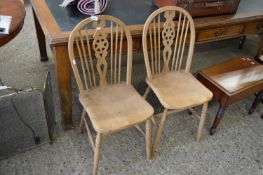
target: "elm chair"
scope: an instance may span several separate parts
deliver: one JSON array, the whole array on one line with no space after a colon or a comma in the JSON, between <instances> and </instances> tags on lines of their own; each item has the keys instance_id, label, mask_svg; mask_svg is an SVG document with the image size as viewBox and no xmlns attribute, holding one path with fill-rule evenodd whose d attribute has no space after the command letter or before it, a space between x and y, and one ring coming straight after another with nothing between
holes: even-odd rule
<instances>
[{"instance_id":1,"label":"elm chair","mask_svg":"<svg viewBox=\"0 0 263 175\"><path fill-rule=\"evenodd\" d=\"M146 98L151 89L154 92L164 107L164 111L158 126L152 148L152 153L154 153L157 144L161 135L167 115L173 113L184 110L189 109L200 119L197 137L197 141L200 141L205 121L208 103L212 97L212 93L195 78L190 72L190 68L194 49L195 37L195 29L193 20L189 13L183 9L175 6L168 6L159 9L152 13L148 18L144 26L143 33L143 50L147 73L146 83L149 85L145 92L144 97ZM201 115L200 117L192 108L199 105L203 105Z\"/></svg>"},{"instance_id":2,"label":"elm chair","mask_svg":"<svg viewBox=\"0 0 263 175\"><path fill-rule=\"evenodd\" d=\"M94 160L93 175L97 174L98 168L100 150L103 136L129 128L134 126L144 133L146 138L146 148L147 158L150 159L150 146L151 118L153 114L153 108L136 91L131 84L132 58L132 40L130 32L122 21L114 17L105 15L101 15L85 19L78 24L71 33L68 44L70 60L80 93L79 98L80 102L84 109L81 118L80 128L81 133L85 124L87 130L88 136L94 151ZM95 144L89 127L87 118L89 118L93 127L97 134ZM146 122L145 134L137 124ZM122 52L126 53L126 59L123 58ZM126 73L126 76L122 76L122 72Z\"/></svg>"}]
</instances>

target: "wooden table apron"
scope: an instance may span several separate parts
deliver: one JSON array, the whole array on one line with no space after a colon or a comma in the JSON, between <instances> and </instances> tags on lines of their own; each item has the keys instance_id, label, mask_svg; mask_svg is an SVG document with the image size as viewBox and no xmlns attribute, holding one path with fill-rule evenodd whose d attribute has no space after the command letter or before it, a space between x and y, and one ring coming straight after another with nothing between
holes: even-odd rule
<instances>
[{"instance_id":1,"label":"wooden table apron","mask_svg":"<svg viewBox=\"0 0 263 175\"><path fill-rule=\"evenodd\" d=\"M62 114L64 129L68 129L73 127L72 116L72 98L71 75L71 68L68 54L67 45L68 39L70 32L63 32L56 21L44 0L31 0L38 40L40 52L41 61L44 61L48 59L46 49L46 42L52 49L55 59L57 78ZM246 0L242 0L238 12L234 15L217 16L215 17L198 18L194 20L196 28L196 43L202 43L244 36L250 34L258 34L261 36L261 40L256 57L259 57L263 52L263 2L252 0L248 2ZM142 46L141 39L143 24L139 24L137 25L132 25L128 26L132 34L134 50L141 50ZM255 8L248 10L245 8Z\"/></svg>"}]
</instances>

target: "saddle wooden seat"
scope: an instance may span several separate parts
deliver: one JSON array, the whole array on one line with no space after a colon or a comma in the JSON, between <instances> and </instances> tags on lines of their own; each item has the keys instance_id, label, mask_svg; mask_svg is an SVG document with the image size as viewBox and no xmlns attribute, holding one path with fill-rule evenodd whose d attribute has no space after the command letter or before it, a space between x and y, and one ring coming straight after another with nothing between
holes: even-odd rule
<instances>
[{"instance_id":1,"label":"saddle wooden seat","mask_svg":"<svg viewBox=\"0 0 263 175\"><path fill-rule=\"evenodd\" d=\"M174 71L170 72L165 72L155 76L153 79L146 79L147 83L155 93L158 98L164 106L164 108L177 110L188 109L195 106L201 105L205 102L209 101L212 97L212 93L206 88L190 73L186 73L183 71Z\"/></svg>"},{"instance_id":2,"label":"saddle wooden seat","mask_svg":"<svg viewBox=\"0 0 263 175\"><path fill-rule=\"evenodd\" d=\"M263 66L252 59L245 57L238 57L227 61L201 70L196 78L200 81L209 89L213 92L213 100L217 101L220 106L217 113L213 124L210 130L210 135L214 134L221 120L224 113L226 107L234 103L247 97L263 90Z\"/></svg>"},{"instance_id":3,"label":"saddle wooden seat","mask_svg":"<svg viewBox=\"0 0 263 175\"><path fill-rule=\"evenodd\" d=\"M147 120L153 113L153 109L139 94L130 84L130 86L125 83L121 83L119 84L105 86L93 89L83 95L80 95L80 102L83 106L89 115L89 117L95 130L100 133L107 134L122 130L143 122Z\"/></svg>"}]
</instances>

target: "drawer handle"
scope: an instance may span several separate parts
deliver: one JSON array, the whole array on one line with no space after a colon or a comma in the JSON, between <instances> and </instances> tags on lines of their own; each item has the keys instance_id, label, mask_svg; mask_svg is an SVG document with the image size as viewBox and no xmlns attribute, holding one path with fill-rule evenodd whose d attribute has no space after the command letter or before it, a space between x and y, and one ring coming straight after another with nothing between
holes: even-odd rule
<instances>
[{"instance_id":1,"label":"drawer handle","mask_svg":"<svg viewBox=\"0 0 263 175\"><path fill-rule=\"evenodd\" d=\"M219 8L224 5L224 2L220 1L216 1L218 2L209 2L211 3L208 2L204 3L204 7L206 8L217 7Z\"/></svg>"},{"instance_id":2,"label":"drawer handle","mask_svg":"<svg viewBox=\"0 0 263 175\"><path fill-rule=\"evenodd\" d=\"M257 27L258 30L263 30L263 24L258 24Z\"/></svg>"},{"instance_id":3,"label":"drawer handle","mask_svg":"<svg viewBox=\"0 0 263 175\"><path fill-rule=\"evenodd\" d=\"M217 31L214 33L215 37L220 37L226 34L227 30L219 30L221 31Z\"/></svg>"}]
</instances>

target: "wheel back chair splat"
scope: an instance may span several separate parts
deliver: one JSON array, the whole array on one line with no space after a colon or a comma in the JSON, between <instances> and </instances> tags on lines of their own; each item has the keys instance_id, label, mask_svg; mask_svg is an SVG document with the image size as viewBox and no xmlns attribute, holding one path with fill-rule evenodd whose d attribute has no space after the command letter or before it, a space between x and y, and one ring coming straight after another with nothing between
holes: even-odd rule
<instances>
[{"instance_id":1,"label":"wheel back chair splat","mask_svg":"<svg viewBox=\"0 0 263 175\"><path fill-rule=\"evenodd\" d=\"M131 84L132 58L132 40L131 35L123 22L116 18L111 16L102 15L94 18L88 18L82 21L75 27L70 36L69 41L69 54L72 67L78 86L80 92L79 99L84 109L81 118L80 128L82 133L84 124L87 130L88 136L94 151L94 160L93 175L97 174L98 168L100 149L103 135L110 134L134 126L142 132L143 132L146 138L146 148L147 158L150 159L150 146L151 118L153 114L153 109L136 91ZM95 144L87 122L87 113L94 129L97 133ZM146 121L146 128L145 134L139 126L137 125ZM127 59L123 59L122 51L127 49ZM122 65L126 64L127 69L125 71ZM126 77L121 75L126 71Z\"/></svg>"},{"instance_id":2,"label":"wheel back chair splat","mask_svg":"<svg viewBox=\"0 0 263 175\"><path fill-rule=\"evenodd\" d=\"M168 6L159 9L152 13L148 18L144 26L142 39L144 56L147 72L147 76L146 80L148 87L145 92L144 97L145 99L152 89L165 109L163 113L157 130L152 148L152 156L154 152L162 131L166 118L168 114L188 109L192 110L200 119L197 137L197 141L200 141L202 132L204 126L208 103L212 97L212 93L195 78L190 72L190 68L194 49L195 37L195 31L194 22L188 12L181 8L173 6ZM192 108L199 105L203 105L201 115L200 117Z\"/></svg>"}]
</instances>

